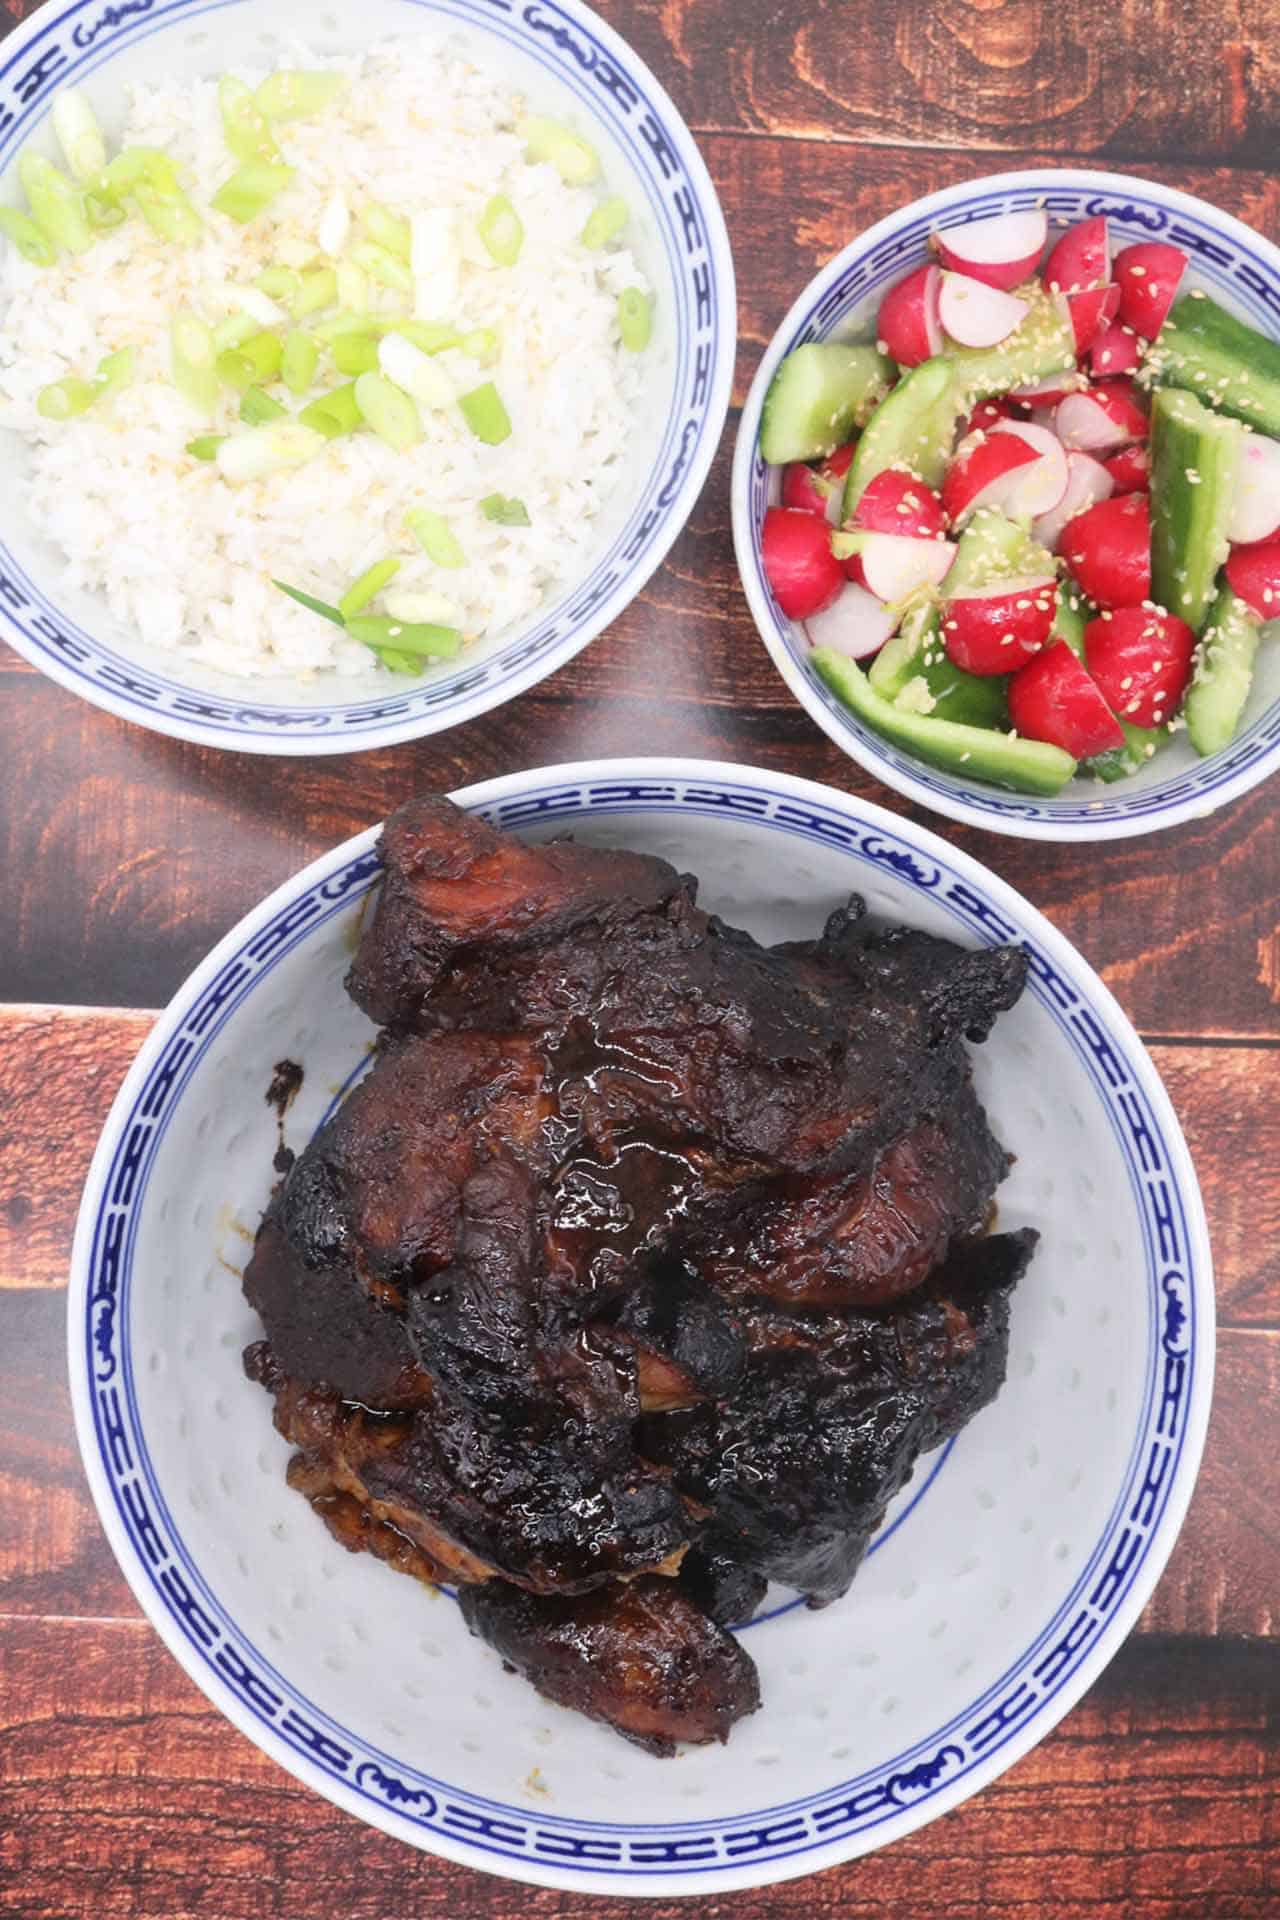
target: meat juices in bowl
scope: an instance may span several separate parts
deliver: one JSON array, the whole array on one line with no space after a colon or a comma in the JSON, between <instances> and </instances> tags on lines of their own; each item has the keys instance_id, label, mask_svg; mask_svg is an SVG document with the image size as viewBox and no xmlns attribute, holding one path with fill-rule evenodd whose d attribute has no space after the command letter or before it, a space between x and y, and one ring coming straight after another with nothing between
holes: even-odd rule
<instances>
[{"instance_id":1,"label":"meat juices in bowl","mask_svg":"<svg viewBox=\"0 0 1280 1920\"><path fill-rule=\"evenodd\" d=\"M991 1400L1006 1374L1009 1297L1036 1245L1034 1229L985 1235L1006 1160L974 1091L965 1040L981 1041L1023 990L1027 960L1013 947L971 953L918 931L872 928L856 899L815 939L764 947L696 906L696 881L657 858L559 843L533 848L431 798L393 815L379 845L386 880L347 981L352 997L382 1029L374 1065L287 1171L260 1226L244 1289L267 1331L246 1353L246 1369L274 1395L276 1427L297 1448L288 1476L340 1539L430 1583L457 1582L465 1621L550 1698L602 1720L657 1755L720 1738L760 1701L755 1665L727 1629L752 1615L773 1579L821 1607L840 1597L921 1453L940 1446Z\"/></svg>"}]
</instances>

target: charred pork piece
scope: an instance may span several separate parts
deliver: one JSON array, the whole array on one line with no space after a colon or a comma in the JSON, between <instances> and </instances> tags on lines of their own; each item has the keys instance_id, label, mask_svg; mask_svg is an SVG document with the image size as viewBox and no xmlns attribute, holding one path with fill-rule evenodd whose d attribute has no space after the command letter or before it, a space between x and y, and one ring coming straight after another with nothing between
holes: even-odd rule
<instances>
[{"instance_id":1,"label":"charred pork piece","mask_svg":"<svg viewBox=\"0 0 1280 1920\"><path fill-rule=\"evenodd\" d=\"M727 1407L705 1406L644 1418L640 1445L648 1457L670 1469L681 1492L710 1512L713 1529L736 1562L803 1592L818 1606L844 1593L889 1502L905 1485L920 1453L941 1443L991 1400L1005 1378L1009 1294L1031 1256L1036 1236L1030 1231L978 1241L951 1256L930 1289L882 1318L853 1314L808 1318L765 1311L746 1317L752 1353L742 1386Z\"/></svg>"},{"instance_id":2,"label":"charred pork piece","mask_svg":"<svg viewBox=\"0 0 1280 1920\"><path fill-rule=\"evenodd\" d=\"M460 1599L467 1624L545 1697L607 1724L654 1755L671 1756L679 1743L724 1742L733 1724L759 1707L759 1683L754 1664L738 1642L716 1625L670 1580L643 1578L577 1598L539 1599L499 1583L465 1590Z\"/></svg>"},{"instance_id":3,"label":"charred pork piece","mask_svg":"<svg viewBox=\"0 0 1280 1920\"><path fill-rule=\"evenodd\" d=\"M740 1324L732 1309L714 1295L695 1272L674 1258L656 1262L623 1299L613 1325L614 1334L633 1346L637 1358L639 1401L643 1411L691 1403L701 1399L722 1400L731 1397L741 1379L747 1353Z\"/></svg>"},{"instance_id":4,"label":"charred pork piece","mask_svg":"<svg viewBox=\"0 0 1280 1920\"><path fill-rule=\"evenodd\" d=\"M765 1598L768 1583L764 1576L743 1565L732 1556L729 1546L710 1531L681 1560L678 1577L679 1585L699 1609L720 1626L739 1627L751 1621Z\"/></svg>"}]
</instances>

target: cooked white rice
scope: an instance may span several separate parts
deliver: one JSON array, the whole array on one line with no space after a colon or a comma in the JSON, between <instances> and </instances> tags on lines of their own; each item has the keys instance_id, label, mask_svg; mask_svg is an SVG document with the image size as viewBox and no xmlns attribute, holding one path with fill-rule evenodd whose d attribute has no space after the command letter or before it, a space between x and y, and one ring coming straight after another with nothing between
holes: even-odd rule
<instances>
[{"instance_id":1,"label":"cooked white rice","mask_svg":"<svg viewBox=\"0 0 1280 1920\"><path fill-rule=\"evenodd\" d=\"M627 246L591 253L578 239L593 207L612 186L568 187L549 164L529 165L514 124L536 107L453 49L401 39L354 61L325 62L293 49L288 65L341 67L350 89L323 113L275 129L297 177L265 214L243 227L208 207L230 170L214 82L133 91L123 142L167 148L207 226L190 250L163 243L139 217L97 238L91 252L41 271L0 240L0 422L31 442L35 469L27 509L66 557L66 584L103 595L116 619L144 642L234 674L260 677L381 672L369 651L270 586L274 575L332 602L372 563L392 553L402 560L394 590L440 595L434 617L474 640L525 624L550 593L582 576L600 508L620 477L644 376L643 359L619 343L617 294L647 282ZM264 266L323 264L318 238L325 210L341 191L355 216L366 201L386 202L403 215L434 206L456 209L462 268L448 317L459 329L494 328L501 342L497 363L484 367L455 348L436 357L459 393L492 378L513 421L512 437L494 448L473 437L456 406L423 412L423 443L400 455L368 431L331 442L309 465L237 488L182 451L195 434L237 429L239 396L228 391L216 419L199 419L172 385L168 324L184 308L215 324L230 311L221 287L249 285ZM102 356L131 344L138 350L138 379L114 400L64 424L41 419L35 401L44 385L72 374L90 377ZM525 242L515 266L496 267L476 234L476 218L494 193L507 194L524 224ZM443 514L467 556L461 570L435 567L405 530L406 512L420 506ZM495 492L522 500L532 523L527 529L493 524L477 504ZM323 358L316 392L346 379ZM406 295L381 293L384 311L408 311Z\"/></svg>"}]
</instances>

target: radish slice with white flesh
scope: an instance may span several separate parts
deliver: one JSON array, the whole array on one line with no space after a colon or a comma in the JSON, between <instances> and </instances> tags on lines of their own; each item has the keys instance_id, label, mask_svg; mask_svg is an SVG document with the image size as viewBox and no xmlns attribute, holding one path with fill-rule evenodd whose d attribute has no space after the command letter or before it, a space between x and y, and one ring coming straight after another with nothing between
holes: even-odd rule
<instances>
[{"instance_id":1,"label":"radish slice with white flesh","mask_svg":"<svg viewBox=\"0 0 1280 1920\"><path fill-rule=\"evenodd\" d=\"M1227 531L1232 544L1253 544L1270 539L1280 528L1280 442L1251 432L1244 436L1237 479Z\"/></svg>"},{"instance_id":2,"label":"radish slice with white flesh","mask_svg":"<svg viewBox=\"0 0 1280 1920\"><path fill-rule=\"evenodd\" d=\"M878 338L887 353L900 367L911 367L939 354L945 343L939 312L939 297L942 273L934 263L927 263L890 288L882 300L877 321Z\"/></svg>"},{"instance_id":3,"label":"radish slice with white flesh","mask_svg":"<svg viewBox=\"0 0 1280 1920\"><path fill-rule=\"evenodd\" d=\"M980 430L962 440L944 478L942 496L944 509L954 528L982 507L1001 508L1018 475L1037 459L1036 451L1025 442L1001 433L999 429L1014 423L999 420L990 430Z\"/></svg>"},{"instance_id":4,"label":"radish slice with white flesh","mask_svg":"<svg viewBox=\"0 0 1280 1920\"><path fill-rule=\"evenodd\" d=\"M1095 393L1082 393L1069 396L1060 403L1055 415L1055 430L1063 445L1070 450L1109 452L1146 436L1147 422L1134 403L1125 403L1113 396L1102 397Z\"/></svg>"},{"instance_id":5,"label":"radish slice with white flesh","mask_svg":"<svg viewBox=\"0 0 1280 1920\"><path fill-rule=\"evenodd\" d=\"M944 265L995 288L1009 290L1036 270L1047 238L1048 222L1043 211L1031 210L1011 213L952 227L934 237Z\"/></svg>"},{"instance_id":6,"label":"radish slice with white flesh","mask_svg":"<svg viewBox=\"0 0 1280 1920\"><path fill-rule=\"evenodd\" d=\"M894 633L899 623L899 617L864 587L852 583L846 584L833 603L804 623L811 646L828 648L854 660L865 658L877 652Z\"/></svg>"},{"instance_id":7,"label":"radish slice with white flesh","mask_svg":"<svg viewBox=\"0 0 1280 1920\"><path fill-rule=\"evenodd\" d=\"M1086 375L1077 369L1069 369L1049 376L1034 384L1013 390L1007 398L1035 409L1054 408L1070 394L1086 390L1089 383Z\"/></svg>"},{"instance_id":8,"label":"radish slice with white flesh","mask_svg":"<svg viewBox=\"0 0 1280 1920\"><path fill-rule=\"evenodd\" d=\"M864 579L869 590L884 602L897 604L920 587L934 587L941 583L954 560L956 547L944 539L917 537L883 533L871 533L866 536L861 552Z\"/></svg>"},{"instance_id":9,"label":"radish slice with white flesh","mask_svg":"<svg viewBox=\"0 0 1280 1920\"><path fill-rule=\"evenodd\" d=\"M946 333L961 346L980 349L998 345L1013 334L1029 310L1028 304L999 289L963 274L948 272L943 274L939 302L939 314Z\"/></svg>"},{"instance_id":10,"label":"radish slice with white flesh","mask_svg":"<svg viewBox=\"0 0 1280 1920\"><path fill-rule=\"evenodd\" d=\"M1012 517L1029 516L1034 518L1051 511L1060 504L1067 490L1068 474L1066 452L1055 433L1046 427L1027 422L1008 421L993 429L993 433L1015 435L1025 442L1038 457L1035 463L1017 474L1005 498L1004 511Z\"/></svg>"},{"instance_id":11,"label":"radish slice with white flesh","mask_svg":"<svg viewBox=\"0 0 1280 1920\"><path fill-rule=\"evenodd\" d=\"M1066 490L1057 507L1035 519L1032 524L1032 537L1050 552L1056 552L1059 539L1069 521L1092 505L1111 496L1115 489L1115 480L1101 463L1085 452L1073 450L1067 453L1068 478Z\"/></svg>"}]
</instances>

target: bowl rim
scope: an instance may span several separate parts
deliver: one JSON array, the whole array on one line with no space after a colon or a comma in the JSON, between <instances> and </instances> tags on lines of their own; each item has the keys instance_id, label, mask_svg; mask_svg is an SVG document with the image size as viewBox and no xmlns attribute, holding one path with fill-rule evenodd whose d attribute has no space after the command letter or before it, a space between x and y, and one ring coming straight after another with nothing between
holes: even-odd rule
<instances>
[{"instance_id":1,"label":"bowl rim","mask_svg":"<svg viewBox=\"0 0 1280 1920\"><path fill-rule=\"evenodd\" d=\"M1182 1436L1168 1485L1129 1583L1074 1667L1012 1732L956 1777L895 1808L887 1835L877 1827L822 1837L800 1850L756 1862L721 1860L709 1869L603 1871L585 1863L481 1851L464 1837L422 1829L323 1770L287 1743L197 1652L162 1601L120 1516L100 1451L85 1320L92 1306L93 1243L107 1188L135 1103L186 1019L234 959L284 911L360 859L363 873L380 827L372 827L320 857L276 888L219 941L170 1001L131 1067L105 1122L84 1187L71 1262L68 1291L68 1360L76 1435L99 1519L139 1605L186 1673L241 1733L306 1785L376 1828L455 1861L535 1884L607 1895L667 1897L706 1894L774 1883L846 1861L910 1832L971 1797L1045 1737L1116 1654L1159 1578L1184 1519L1199 1468L1213 1391L1214 1299L1210 1247L1199 1185L1173 1107L1145 1048L1112 995L1071 943L997 874L926 829L867 801L794 776L703 760L638 757L552 765L472 785L453 793L460 805L510 814L510 822L555 816L536 798L540 788L583 790L602 814L692 789L689 805L710 787L714 809L742 812L744 795L757 794L794 815L855 823L907 850L906 858L937 862L984 904L979 920L997 926L1002 912L1018 939L1032 938L1048 961L1047 988L1063 963L1078 985L1083 1010L1103 1020L1095 1051L1106 1052L1106 1034L1119 1039L1125 1068L1168 1147L1169 1206L1179 1208L1185 1231L1186 1300L1195 1333ZM1170 1334L1170 1290L1161 1276L1165 1296L1164 1379L1177 1362ZM662 1822L662 1833L679 1826L734 1827L734 1817L707 1822ZM893 869L905 856L886 848L878 857ZM1040 1644L1035 1640L1018 1670L1028 1667ZM844 1791L839 1781L816 1797Z\"/></svg>"},{"instance_id":2,"label":"bowl rim","mask_svg":"<svg viewBox=\"0 0 1280 1920\"><path fill-rule=\"evenodd\" d=\"M752 542L751 471L757 449L764 396L792 338L853 263L893 238L903 222L941 213L977 194L1043 191L1049 185L1108 194L1155 194L1172 210L1215 226L1236 244L1263 252L1280 279L1280 247L1229 213L1192 194L1137 175L1085 167L1048 165L978 175L903 204L854 237L802 288L771 337L752 382L739 420L731 477L731 513L737 570L757 631L782 678L813 721L848 756L890 788L941 816L994 833L1053 842L1101 842L1145 835L1207 817L1272 775L1280 765L1280 733L1254 762L1223 781L1209 799L1194 794L1164 803L1158 814L1126 815L1101 821L1036 814L1034 798L1025 797L1025 812L998 812L970 801L963 790L943 793L881 752L868 727L864 734L826 704L813 679L778 634L761 568L757 564Z\"/></svg>"},{"instance_id":3,"label":"bowl rim","mask_svg":"<svg viewBox=\"0 0 1280 1920\"><path fill-rule=\"evenodd\" d=\"M574 33L582 34L613 62L622 80L657 121L651 135L635 130L653 151L665 178L670 153L690 190L705 241L708 283L715 293L709 368L696 367L689 391L700 390L700 424L692 454L686 452L688 434L662 453L649 482L651 503L638 531L632 526L642 503L584 577L566 582L554 601L502 639L496 652L516 651L556 608L570 624L559 640L460 696L443 717L429 704L356 733L310 731L304 719L266 733L235 731L255 710L295 711L273 682L225 675L230 691L183 680L181 655L171 667L138 667L138 671L199 702L232 711L230 724L128 701L105 680L77 669L78 641L68 661L23 630L5 597L0 595L0 638L47 678L107 713L172 739L221 750L290 758L365 752L446 732L514 699L558 671L626 612L665 560L695 509L723 436L731 397L738 334L735 265L719 194L686 119L642 56L585 0L540 0L534 27L572 57L558 75L577 95L582 118L601 117L578 69L593 70L597 53L574 43ZM193 20L244 0L179 0L82 60L85 73L127 56L138 40L182 24L188 7ZM44 0L2 42L0 78L52 31L99 0ZM413 15L396 32L412 32L424 13L476 34L502 30L502 16L468 0L412 0ZM20 590L32 621L63 621L43 580L29 579ZM68 79L61 63L26 97L35 129L43 125L50 99ZM417 693L416 688L316 704L315 713L340 715L346 707L392 705ZM604 592L595 587L580 620L572 606L608 559L620 575ZM110 671L125 678L136 664L106 641L95 640L112 658ZM672 403L672 430L678 434L688 395L677 392ZM622 556L642 535L646 543L634 560ZM105 17L144 12L145 8L105 9ZM621 86L597 89L625 99Z\"/></svg>"}]
</instances>

